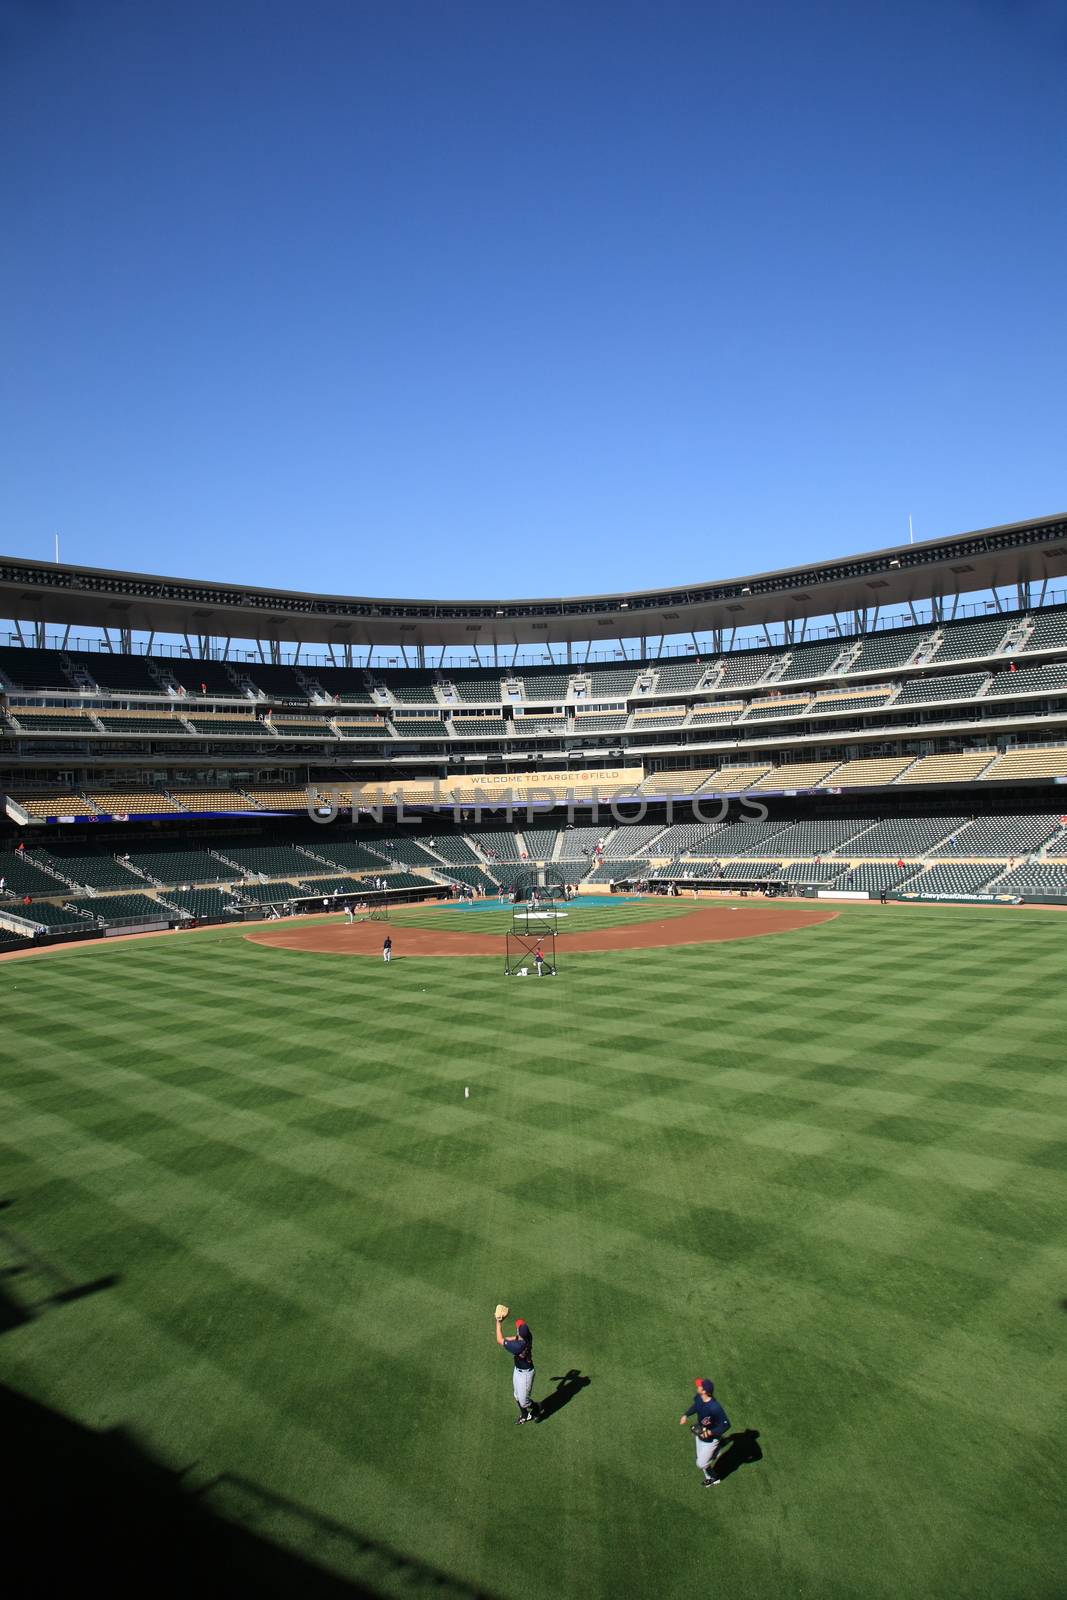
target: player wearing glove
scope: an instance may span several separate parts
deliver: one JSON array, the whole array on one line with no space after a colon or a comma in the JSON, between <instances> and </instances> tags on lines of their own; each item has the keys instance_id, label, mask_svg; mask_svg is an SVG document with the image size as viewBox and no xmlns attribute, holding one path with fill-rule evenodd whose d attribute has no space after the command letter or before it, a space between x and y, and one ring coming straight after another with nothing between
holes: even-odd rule
<instances>
[{"instance_id":1,"label":"player wearing glove","mask_svg":"<svg viewBox=\"0 0 1067 1600\"><path fill-rule=\"evenodd\" d=\"M679 1420L683 1426L691 1415L696 1419L691 1426L696 1448L696 1463L703 1473L703 1486L714 1486L722 1481L712 1470L712 1464L719 1451L724 1436L732 1425L720 1403L714 1399L714 1385L709 1378L696 1378L694 1382L696 1390L696 1399Z\"/></svg>"},{"instance_id":2,"label":"player wearing glove","mask_svg":"<svg viewBox=\"0 0 1067 1600\"><path fill-rule=\"evenodd\" d=\"M515 1318L515 1335L505 1339L502 1323L508 1312L508 1307L502 1304L497 1306L495 1313L495 1334L497 1343L513 1357L513 1394L520 1413L516 1425L540 1420L540 1407L531 1397L535 1373L532 1332L525 1320L520 1317Z\"/></svg>"}]
</instances>

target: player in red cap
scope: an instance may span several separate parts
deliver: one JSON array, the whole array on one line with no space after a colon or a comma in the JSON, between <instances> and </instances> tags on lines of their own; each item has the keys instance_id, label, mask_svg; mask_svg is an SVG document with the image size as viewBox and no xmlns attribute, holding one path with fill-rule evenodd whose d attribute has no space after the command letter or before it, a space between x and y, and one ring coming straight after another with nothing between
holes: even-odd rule
<instances>
[{"instance_id":1,"label":"player in red cap","mask_svg":"<svg viewBox=\"0 0 1067 1600\"><path fill-rule=\"evenodd\" d=\"M496 1321L496 1341L514 1358L513 1393L520 1412L516 1425L540 1420L540 1405L531 1398L535 1372L532 1333L524 1318L516 1317L514 1338L504 1338L502 1322Z\"/></svg>"},{"instance_id":2,"label":"player in red cap","mask_svg":"<svg viewBox=\"0 0 1067 1600\"><path fill-rule=\"evenodd\" d=\"M712 1464L720 1449L723 1438L731 1426L729 1419L720 1403L714 1399L714 1386L711 1379L697 1377L694 1381L696 1399L678 1421L683 1426L692 1415L695 1419L690 1428L695 1437L696 1463L703 1473L703 1486L714 1486L722 1481L712 1470Z\"/></svg>"}]
</instances>

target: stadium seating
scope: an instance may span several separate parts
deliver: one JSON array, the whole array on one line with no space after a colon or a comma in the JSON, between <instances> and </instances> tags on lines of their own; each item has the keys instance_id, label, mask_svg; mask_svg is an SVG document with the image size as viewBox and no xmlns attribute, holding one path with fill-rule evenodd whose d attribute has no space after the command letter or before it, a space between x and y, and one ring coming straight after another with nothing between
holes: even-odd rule
<instances>
[{"instance_id":1,"label":"stadium seating","mask_svg":"<svg viewBox=\"0 0 1067 1600\"><path fill-rule=\"evenodd\" d=\"M68 789L44 789L24 790L13 789L8 791L9 798L32 818L41 820L57 816L90 817L96 815L97 807L86 797Z\"/></svg>"},{"instance_id":2,"label":"stadium seating","mask_svg":"<svg viewBox=\"0 0 1067 1600\"><path fill-rule=\"evenodd\" d=\"M842 875L843 862L824 862L796 861L783 863L781 867L781 877L786 883L798 885L807 885L828 886L835 883Z\"/></svg>"},{"instance_id":3,"label":"stadium seating","mask_svg":"<svg viewBox=\"0 0 1067 1600\"><path fill-rule=\"evenodd\" d=\"M788 662L776 681L783 682L792 680L820 678L830 674L834 665L847 649L846 641L839 639L798 645L792 648Z\"/></svg>"},{"instance_id":4,"label":"stadium seating","mask_svg":"<svg viewBox=\"0 0 1067 1600\"><path fill-rule=\"evenodd\" d=\"M455 737L469 738L476 737L499 737L505 735L508 729L504 718L490 715L460 715L452 717L452 732Z\"/></svg>"},{"instance_id":5,"label":"stadium seating","mask_svg":"<svg viewBox=\"0 0 1067 1600\"><path fill-rule=\"evenodd\" d=\"M524 697L527 701L548 702L562 705L567 698L569 685L569 674L549 669L543 670L525 667L517 670L513 675L523 686Z\"/></svg>"},{"instance_id":6,"label":"stadium seating","mask_svg":"<svg viewBox=\"0 0 1067 1600\"><path fill-rule=\"evenodd\" d=\"M189 730L178 715L161 711L130 710L118 711L103 710L94 713L107 732L142 737L157 735L189 737Z\"/></svg>"},{"instance_id":7,"label":"stadium seating","mask_svg":"<svg viewBox=\"0 0 1067 1600\"><path fill-rule=\"evenodd\" d=\"M943 636L934 653L934 659L939 666L943 662L995 655L1009 629L1009 620L1004 616L998 615L986 618L946 624L943 630Z\"/></svg>"},{"instance_id":8,"label":"stadium seating","mask_svg":"<svg viewBox=\"0 0 1067 1600\"><path fill-rule=\"evenodd\" d=\"M890 892L913 880L917 870L913 864L900 869L893 863L857 863L844 868L834 882L834 887L839 890L877 895L883 889Z\"/></svg>"},{"instance_id":9,"label":"stadium seating","mask_svg":"<svg viewBox=\"0 0 1067 1600\"><path fill-rule=\"evenodd\" d=\"M73 681L59 653L30 647L2 647L0 651L0 671L7 686L18 691L31 691L39 689L63 690L69 693L73 691Z\"/></svg>"},{"instance_id":10,"label":"stadium seating","mask_svg":"<svg viewBox=\"0 0 1067 1600\"><path fill-rule=\"evenodd\" d=\"M393 726L396 737L402 739L447 739L450 735L449 726L442 717L420 717L402 716L398 713L394 719Z\"/></svg>"},{"instance_id":11,"label":"stadium seating","mask_svg":"<svg viewBox=\"0 0 1067 1600\"><path fill-rule=\"evenodd\" d=\"M269 877L300 877L311 865L307 856L299 854L291 845L277 844L252 846L227 840L220 845L220 854L234 862L248 875L259 875Z\"/></svg>"},{"instance_id":12,"label":"stadium seating","mask_svg":"<svg viewBox=\"0 0 1067 1600\"><path fill-rule=\"evenodd\" d=\"M919 874L907 884L908 891L923 894L954 894L969 895L985 890L1001 869L991 864L982 865L970 863L940 863L932 866Z\"/></svg>"},{"instance_id":13,"label":"stadium seating","mask_svg":"<svg viewBox=\"0 0 1067 1600\"><path fill-rule=\"evenodd\" d=\"M97 813L116 817L170 813L179 814L182 809L162 791L144 790L103 790L91 789L86 791L86 797Z\"/></svg>"},{"instance_id":14,"label":"stadium seating","mask_svg":"<svg viewBox=\"0 0 1067 1600\"><path fill-rule=\"evenodd\" d=\"M373 705L375 701L370 689L366 673L362 668L332 667L307 667L305 674L309 681L320 686L327 698L337 703L356 705L360 704Z\"/></svg>"},{"instance_id":15,"label":"stadium seating","mask_svg":"<svg viewBox=\"0 0 1067 1600\"><path fill-rule=\"evenodd\" d=\"M561 834L561 830L553 828L539 829L526 827L521 831L530 859L534 861L550 859Z\"/></svg>"},{"instance_id":16,"label":"stadium seating","mask_svg":"<svg viewBox=\"0 0 1067 1600\"><path fill-rule=\"evenodd\" d=\"M635 858L646 853L646 848L655 837L664 831L662 823L649 824L645 823L628 825L621 827L605 838L604 859ZM670 854L670 852L656 850L656 854Z\"/></svg>"},{"instance_id":17,"label":"stadium seating","mask_svg":"<svg viewBox=\"0 0 1067 1600\"><path fill-rule=\"evenodd\" d=\"M433 848L435 854L451 865L472 864L478 861L478 856L469 841L460 834L452 833L440 833L433 836L435 840Z\"/></svg>"},{"instance_id":18,"label":"stadium seating","mask_svg":"<svg viewBox=\"0 0 1067 1600\"><path fill-rule=\"evenodd\" d=\"M895 817L881 820L853 838L847 852L855 858L890 858L917 859L931 853L938 842L960 832L967 818L957 817Z\"/></svg>"},{"instance_id":19,"label":"stadium seating","mask_svg":"<svg viewBox=\"0 0 1067 1600\"><path fill-rule=\"evenodd\" d=\"M345 836L343 832L335 829L323 829L320 835L308 841L306 847L318 861L332 863L339 871L344 870L350 873L358 871L381 872L386 870L387 860L385 842L377 843L378 854L361 841ZM305 858L305 870L315 871L316 862Z\"/></svg>"},{"instance_id":20,"label":"stadium seating","mask_svg":"<svg viewBox=\"0 0 1067 1600\"><path fill-rule=\"evenodd\" d=\"M136 849L130 852L130 865L147 874L149 878L164 886L183 884L194 885L233 881L237 874L234 868L210 854L207 849L173 848L175 849L146 851Z\"/></svg>"},{"instance_id":21,"label":"stadium seating","mask_svg":"<svg viewBox=\"0 0 1067 1600\"><path fill-rule=\"evenodd\" d=\"M874 671L884 672L904 666L916 658L929 659L933 631L929 626L912 628L885 630L861 638L859 652L848 668L849 675Z\"/></svg>"},{"instance_id":22,"label":"stadium seating","mask_svg":"<svg viewBox=\"0 0 1067 1600\"><path fill-rule=\"evenodd\" d=\"M440 702L434 688L439 679L437 673L408 671L402 679L392 675L384 685L393 701L399 704L408 704L424 706L435 706Z\"/></svg>"},{"instance_id":23,"label":"stadium seating","mask_svg":"<svg viewBox=\"0 0 1067 1600\"><path fill-rule=\"evenodd\" d=\"M36 859L66 880L80 886L102 889L122 888L136 882L136 876L123 863L112 856L89 846L66 846L59 844L35 852Z\"/></svg>"},{"instance_id":24,"label":"stadium seating","mask_svg":"<svg viewBox=\"0 0 1067 1600\"><path fill-rule=\"evenodd\" d=\"M810 695L805 694L791 696L773 695L750 704L742 719L747 722L771 718L778 719L802 715L812 703Z\"/></svg>"},{"instance_id":25,"label":"stadium seating","mask_svg":"<svg viewBox=\"0 0 1067 1600\"><path fill-rule=\"evenodd\" d=\"M86 915L75 905L55 905L41 901L35 901L29 906L17 906L12 908L12 913L44 928L51 933L73 930L88 931L94 927L96 919Z\"/></svg>"},{"instance_id":26,"label":"stadium seating","mask_svg":"<svg viewBox=\"0 0 1067 1600\"><path fill-rule=\"evenodd\" d=\"M961 673L941 677L935 676L913 679L903 685L893 705L973 699L987 681L987 673Z\"/></svg>"},{"instance_id":27,"label":"stadium seating","mask_svg":"<svg viewBox=\"0 0 1067 1600\"><path fill-rule=\"evenodd\" d=\"M869 828L872 818L858 819L808 819L790 824L773 836L773 853L780 858L825 856L833 852L847 852L849 842Z\"/></svg>"},{"instance_id":28,"label":"stadium seating","mask_svg":"<svg viewBox=\"0 0 1067 1600\"><path fill-rule=\"evenodd\" d=\"M709 678L709 684L719 691L758 684L772 667L780 660L779 653L762 651L750 652L742 651L723 658L721 672L717 679Z\"/></svg>"},{"instance_id":29,"label":"stadium seating","mask_svg":"<svg viewBox=\"0 0 1067 1600\"><path fill-rule=\"evenodd\" d=\"M471 835L492 865L498 861L519 860L517 836L515 832L503 830L501 831L484 831Z\"/></svg>"},{"instance_id":30,"label":"stadium seating","mask_svg":"<svg viewBox=\"0 0 1067 1600\"><path fill-rule=\"evenodd\" d=\"M1058 815L1017 815L981 817L967 823L955 836L937 846L937 854L969 857L1013 857L1037 851L1059 832L1061 825Z\"/></svg>"},{"instance_id":31,"label":"stadium seating","mask_svg":"<svg viewBox=\"0 0 1067 1600\"><path fill-rule=\"evenodd\" d=\"M718 878L740 882L773 883L782 881L784 869L781 862L776 860L750 860L719 861L712 870L700 875L712 878Z\"/></svg>"},{"instance_id":32,"label":"stadium seating","mask_svg":"<svg viewBox=\"0 0 1067 1600\"><path fill-rule=\"evenodd\" d=\"M750 786L752 794L762 790L786 791L793 790L801 791L812 789L824 782L839 763L822 761L807 763L798 762L779 765L766 772Z\"/></svg>"},{"instance_id":33,"label":"stadium seating","mask_svg":"<svg viewBox=\"0 0 1067 1600\"><path fill-rule=\"evenodd\" d=\"M824 691L817 694L810 708L812 716L830 713L860 713L877 711L896 691L889 686L873 686L869 689L863 689Z\"/></svg>"},{"instance_id":34,"label":"stadium seating","mask_svg":"<svg viewBox=\"0 0 1067 1600\"><path fill-rule=\"evenodd\" d=\"M170 913L159 901L143 893L101 895L92 899L81 899L76 897L66 902L67 906L84 912L97 920L110 924L133 922L165 921L170 919Z\"/></svg>"},{"instance_id":35,"label":"stadium seating","mask_svg":"<svg viewBox=\"0 0 1067 1600\"><path fill-rule=\"evenodd\" d=\"M438 867L442 864L424 848L421 841L398 835L373 840L373 849L381 853L382 857L388 861L418 867Z\"/></svg>"},{"instance_id":36,"label":"stadium seating","mask_svg":"<svg viewBox=\"0 0 1067 1600\"><path fill-rule=\"evenodd\" d=\"M150 657L106 652L72 652L66 656L76 674L78 670L103 692L160 695L165 691L153 672Z\"/></svg>"},{"instance_id":37,"label":"stadium seating","mask_svg":"<svg viewBox=\"0 0 1067 1600\"><path fill-rule=\"evenodd\" d=\"M626 728L628 720L627 713L605 714L579 711L575 716L574 731L579 738L594 734L622 731Z\"/></svg>"},{"instance_id":38,"label":"stadium seating","mask_svg":"<svg viewBox=\"0 0 1067 1600\"><path fill-rule=\"evenodd\" d=\"M166 903L196 919L211 919L224 916L234 903L234 897L213 888L199 888L197 889L173 889L166 891L162 897Z\"/></svg>"},{"instance_id":39,"label":"stadium seating","mask_svg":"<svg viewBox=\"0 0 1067 1600\"><path fill-rule=\"evenodd\" d=\"M250 786L242 791L254 805L268 811L306 811L307 795L303 788L294 788L290 786ZM351 803L349 794L347 804Z\"/></svg>"},{"instance_id":40,"label":"stadium seating","mask_svg":"<svg viewBox=\"0 0 1067 1600\"><path fill-rule=\"evenodd\" d=\"M90 712L64 707L35 707L31 709L18 706L9 708L8 714L21 733L44 734L52 736L69 735L88 737L96 735L99 731Z\"/></svg>"},{"instance_id":41,"label":"stadium seating","mask_svg":"<svg viewBox=\"0 0 1067 1600\"><path fill-rule=\"evenodd\" d=\"M898 781L903 785L917 784L970 782L976 779L995 757L995 750L981 750L933 755L918 758L904 773Z\"/></svg>"},{"instance_id":42,"label":"stadium seating","mask_svg":"<svg viewBox=\"0 0 1067 1600\"><path fill-rule=\"evenodd\" d=\"M1067 663L1053 663L1047 665L1024 667L1014 670L1001 670L995 673L986 696L990 698L1028 694L1062 694L1067 688Z\"/></svg>"},{"instance_id":43,"label":"stadium seating","mask_svg":"<svg viewBox=\"0 0 1067 1600\"><path fill-rule=\"evenodd\" d=\"M259 809L247 794L231 789L181 788L172 786L167 791L170 797L184 810L192 812L248 813Z\"/></svg>"},{"instance_id":44,"label":"stadium seating","mask_svg":"<svg viewBox=\"0 0 1067 1600\"><path fill-rule=\"evenodd\" d=\"M240 884L235 890L236 896L243 901L259 905L276 904L300 898L301 892L297 882L285 880L279 880L271 883Z\"/></svg>"},{"instance_id":45,"label":"stadium seating","mask_svg":"<svg viewBox=\"0 0 1067 1600\"><path fill-rule=\"evenodd\" d=\"M488 669L481 673L467 672L460 674L453 672L445 674L446 682L450 684L457 698L464 703L487 705L499 705L501 700L501 672L496 669Z\"/></svg>"},{"instance_id":46,"label":"stadium seating","mask_svg":"<svg viewBox=\"0 0 1067 1600\"><path fill-rule=\"evenodd\" d=\"M996 880L991 887L991 892L1020 895L1067 895L1067 864L1038 863L1032 862L1017 867Z\"/></svg>"},{"instance_id":47,"label":"stadium seating","mask_svg":"<svg viewBox=\"0 0 1067 1600\"><path fill-rule=\"evenodd\" d=\"M1033 625L1032 630L1024 645L1026 651L1067 648L1067 608L1055 608L1041 609L1033 614Z\"/></svg>"},{"instance_id":48,"label":"stadium seating","mask_svg":"<svg viewBox=\"0 0 1067 1600\"><path fill-rule=\"evenodd\" d=\"M715 840L721 833L724 824L693 821L672 824L656 839L653 854L658 858L673 858L684 854L715 855Z\"/></svg>"},{"instance_id":49,"label":"stadium seating","mask_svg":"<svg viewBox=\"0 0 1067 1600\"><path fill-rule=\"evenodd\" d=\"M645 777L637 786L636 792L641 795L687 795L697 792L713 774L716 768L692 768L663 770Z\"/></svg>"},{"instance_id":50,"label":"stadium seating","mask_svg":"<svg viewBox=\"0 0 1067 1600\"><path fill-rule=\"evenodd\" d=\"M271 664L255 662L234 665L234 674L239 680L250 682L254 688L267 698L282 703L307 703L309 696L307 686L299 669L293 665Z\"/></svg>"},{"instance_id":51,"label":"stadium seating","mask_svg":"<svg viewBox=\"0 0 1067 1600\"><path fill-rule=\"evenodd\" d=\"M276 712L265 720L265 726L279 737L326 739L333 740L336 736L334 729L329 721L324 717L309 716L301 717Z\"/></svg>"},{"instance_id":52,"label":"stadium seating","mask_svg":"<svg viewBox=\"0 0 1067 1600\"><path fill-rule=\"evenodd\" d=\"M464 884L483 894L494 895L498 886L485 870L463 863L450 863L441 869L442 874L448 882Z\"/></svg>"},{"instance_id":53,"label":"stadium seating","mask_svg":"<svg viewBox=\"0 0 1067 1600\"><path fill-rule=\"evenodd\" d=\"M609 824L597 826L572 826L564 829L559 855L561 860L575 861L588 857L600 839L605 841L609 830Z\"/></svg>"},{"instance_id":54,"label":"stadium seating","mask_svg":"<svg viewBox=\"0 0 1067 1600\"><path fill-rule=\"evenodd\" d=\"M831 773L833 788L883 786L892 783L911 765L914 758L910 756L894 756L890 757L863 757L844 762Z\"/></svg>"},{"instance_id":55,"label":"stadium seating","mask_svg":"<svg viewBox=\"0 0 1067 1600\"><path fill-rule=\"evenodd\" d=\"M631 859L621 858L613 859L602 862L589 873L585 881L592 884L605 884L644 880L650 876L650 866L647 859L639 858Z\"/></svg>"},{"instance_id":56,"label":"stadium seating","mask_svg":"<svg viewBox=\"0 0 1067 1600\"><path fill-rule=\"evenodd\" d=\"M745 710L745 702L737 701L718 704L705 703L694 705L690 715L690 725L704 725L727 724L737 720Z\"/></svg>"},{"instance_id":57,"label":"stadium seating","mask_svg":"<svg viewBox=\"0 0 1067 1600\"><path fill-rule=\"evenodd\" d=\"M981 781L1009 781L1021 779L1067 777L1067 747L1046 745L1027 749L1016 749L1002 755L981 774Z\"/></svg>"},{"instance_id":58,"label":"stadium seating","mask_svg":"<svg viewBox=\"0 0 1067 1600\"><path fill-rule=\"evenodd\" d=\"M595 701L626 698L633 694L636 680L639 674L648 675L649 669L636 662L617 668L596 667L589 665L575 670L575 677L588 680L588 689L584 698Z\"/></svg>"},{"instance_id":59,"label":"stadium seating","mask_svg":"<svg viewBox=\"0 0 1067 1600\"><path fill-rule=\"evenodd\" d=\"M655 728L680 726L687 714L687 708L683 705L670 706L666 705L658 705L645 708L640 708L633 714L633 731L644 731Z\"/></svg>"},{"instance_id":60,"label":"stadium seating","mask_svg":"<svg viewBox=\"0 0 1067 1600\"><path fill-rule=\"evenodd\" d=\"M724 766L715 771L705 786L705 793L740 793L747 789L768 771L770 763L763 762L755 765L732 765Z\"/></svg>"},{"instance_id":61,"label":"stadium seating","mask_svg":"<svg viewBox=\"0 0 1067 1600\"><path fill-rule=\"evenodd\" d=\"M8 851L0 854L0 877L4 882L3 894L7 896L20 896L28 893L32 896L63 893L67 886L48 870L49 859L48 852L41 852L40 858L27 852Z\"/></svg>"},{"instance_id":62,"label":"stadium seating","mask_svg":"<svg viewBox=\"0 0 1067 1600\"><path fill-rule=\"evenodd\" d=\"M258 736L264 738L270 738L270 729L252 713L246 714L207 713L182 710L182 714L196 733L214 737L222 735L229 737L238 736L247 737Z\"/></svg>"},{"instance_id":63,"label":"stadium seating","mask_svg":"<svg viewBox=\"0 0 1067 1600\"><path fill-rule=\"evenodd\" d=\"M685 660L663 660L655 663L657 694L668 694L695 691L700 685L707 673L710 662L697 658Z\"/></svg>"},{"instance_id":64,"label":"stadium seating","mask_svg":"<svg viewBox=\"0 0 1067 1600\"><path fill-rule=\"evenodd\" d=\"M736 856L757 855L771 857L779 854L777 847L777 836L783 833L788 824L785 820L769 818L759 821L726 821L715 835L713 847L716 854L723 859Z\"/></svg>"},{"instance_id":65,"label":"stadium seating","mask_svg":"<svg viewBox=\"0 0 1067 1600\"><path fill-rule=\"evenodd\" d=\"M204 697L241 698L241 692L227 664L203 659L155 658L153 663L162 678L171 680L189 696Z\"/></svg>"},{"instance_id":66,"label":"stadium seating","mask_svg":"<svg viewBox=\"0 0 1067 1600\"><path fill-rule=\"evenodd\" d=\"M567 716L543 717L528 714L514 718L509 731L516 738L529 738L539 736L559 736L569 732L570 726Z\"/></svg>"},{"instance_id":67,"label":"stadium seating","mask_svg":"<svg viewBox=\"0 0 1067 1600\"><path fill-rule=\"evenodd\" d=\"M327 898L343 898L347 896L361 895L367 887L363 881L344 875L331 877L309 877L301 880L301 889L305 895L320 895Z\"/></svg>"}]
</instances>

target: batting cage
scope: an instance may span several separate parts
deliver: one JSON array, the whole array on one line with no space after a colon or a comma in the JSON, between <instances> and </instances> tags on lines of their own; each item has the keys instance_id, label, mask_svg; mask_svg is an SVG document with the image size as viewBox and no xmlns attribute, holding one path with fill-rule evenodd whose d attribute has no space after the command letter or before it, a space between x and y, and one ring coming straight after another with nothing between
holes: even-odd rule
<instances>
[{"instance_id":1,"label":"batting cage","mask_svg":"<svg viewBox=\"0 0 1067 1600\"><path fill-rule=\"evenodd\" d=\"M517 879L511 888L512 908L512 925L505 935L505 976L524 975L554 976L558 973L557 950L558 918L566 915L567 887L561 875L554 868L540 868Z\"/></svg>"}]
</instances>

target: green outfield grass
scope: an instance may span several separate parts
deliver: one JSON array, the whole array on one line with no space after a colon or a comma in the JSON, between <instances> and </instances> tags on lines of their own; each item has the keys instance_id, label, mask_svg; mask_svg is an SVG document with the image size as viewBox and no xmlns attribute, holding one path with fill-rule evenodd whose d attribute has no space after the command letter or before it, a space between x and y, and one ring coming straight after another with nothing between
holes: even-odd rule
<instances>
[{"instance_id":1,"label":"green outfield grass","mask_svg":"<svg viewBox=\"0 0 1067 1600\"><path fill-rule=\"evenodd\" d=\"M231 929L61 952L5 965L1 1089L3 1286L9 1312L0 1365L9 1386L96 1431L120 1427L225 1515L380 1592L409 1594L420 1572L382 1562L381 1543L488 1596L828 1597L1049 1600L1063 1593L1065 1473L1061 1415L1067 1313L1066 917L1055 913L866 907L780 938L570 959L558 982L507 982L491 962L343 960L252 945ZM534 1327L540 1397L572 1369L591 1379L541 1427L515 1428L507 1360L494 1345L491 1307L504 1298ZM700 1489L689 1434L677 1425L695 1374L712 1375L736 1429L758 1431L757 1449L717 1489ZM72 1286L115 1277L114 1286L44 1307L57 1273Z\"/></svg>"}]
</instances>

